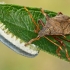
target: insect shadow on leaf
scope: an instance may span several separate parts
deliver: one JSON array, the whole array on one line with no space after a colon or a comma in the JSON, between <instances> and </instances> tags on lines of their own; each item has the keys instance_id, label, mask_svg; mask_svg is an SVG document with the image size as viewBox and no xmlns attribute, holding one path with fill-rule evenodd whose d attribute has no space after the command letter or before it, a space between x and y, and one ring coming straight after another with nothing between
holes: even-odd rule
<instances>
[{"instance_id":1,"label":"insect shadow on leaf","mask_svg":"<svg viewBox=\"0 0 70 70\"><path fill-rule=\"evenodd\" d=\"M64 52L65 51L65 55L66 55L66 57L67 59L70 60L69 54L68 54L68 51L65 44L64 43L61 38L61 40L59 36L63 36L64 38L62 38L67 41L70 42L69 40L67 40L65 35L70 34L70 25L69 25L70 24L70 17L67 16L62 14L61 12L57 13L57 15L54 17L50 18L47 13L44 12L44 10L43 9L41 9L41 12L45 17L46 18L46 24L43 23L43 21L40 18L38 21L39 24L36 23L33 17L32 17L32 14L29 12L29 10L25 7L24 8L28 13L31 19L32 19L32 21L36 27L35 29L35 33L38 33L38 36L36 38L31 39L29 42L26 43L25 46L26 46L32 43L32 42L40 39L42 37L46 38L48 40L52 43L58 47L57 49L56 52L59 57L61 57L60 51L63 51ZM50 39L47 36L49 35L52 36L56 41L59 42L59 44L56 43L54 42ZM41 31L39 25L42 25L42 30ZM61 44L59 45L59 44ZM63 47L63 48L62 48ZM63 49L64 48L64 49Z\"/></svg>"}]
</instances>

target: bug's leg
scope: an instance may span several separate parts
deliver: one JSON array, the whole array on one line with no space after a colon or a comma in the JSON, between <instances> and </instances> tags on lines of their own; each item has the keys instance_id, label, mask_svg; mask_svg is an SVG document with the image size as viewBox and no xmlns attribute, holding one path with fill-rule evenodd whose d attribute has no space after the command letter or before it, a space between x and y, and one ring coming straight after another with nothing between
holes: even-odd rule
<instances>
[{"instance_id":1,"label":"bug's leg","mask_svg":"<svg viewBox=\"0 0 70 70\"><path fill-rule=\"evenodd\" d=\"M37 37L30 40L30 41L25 44L25 46L26 46L37 40L41 39L40 38L38 35Z\"/></svg>"},{"instance_id":2,"label":"bug's leg","mask_svg":"<svg viewBox=\"0 0 70 70\"><path fill-rule=\"evenodd\" d=\"M41 9L42 14L46 17L46 20L49 20L49 17L47 13L46 14L42 8Z\"/></svg>"},{"instance_id":3,"label":"bug's leg","mask_svg":"<svg viewBox=\"0 0 70 70\"><path fill-rule=\"evenodd\" d=\"M57 48L56 52L59 57L61 57L60 51L64 51L63 50L61 45L59 45L48 38L46 36L45 38L58 47L58 50Z\"/></svg>"},{"instance_id":4,"label":"bug's leg","mask_svg":"<svg viewBox=\"0 0 70 70\"><path fill-rule=\"evenodd\" d=\"M63 14L62 13L62 12L58 12L57 15Z\"/></svg>"},{"instance_id":5,"label":"bug's leg","mask_svg":"<svg viewBox=\"0 0 70 70\"><path fill-rule=\"evenodd\" d=\"M39 26L39 24L37 24L32 15L26 7L24 5L24 8L28 13L30 17L32 20L32 21L36 27L34 31L36 32L34 33L38 33L40 29Z\"/></svg>"},{"instance_id":6,"label":"bug's leg","mask_svg":"<svg viewBox=\"0 0 70 70\"><path fill-rule=\"evenodd\" d=\"M45 25L42 20L38 20L38 23L42 25L44 28Z\"/></svg>"},{"instance_id":7,"label":"bug's leg","mask_svg":"<svg viewBox=\"0 0 70 70\"><path fill-rule=\"evenodd\" d=\"M70 40L66 39L66 36L63 36L60 38L64 40L70 42ZM63 37L64 38L62 38L62 37Z\"/></svg>"},{"instance_id":8,"label":"bug's leg","mask_svg":"<svg viewBox=\"0 0 70 70\"><path fill-rule=\"evenodd\" d=\"M56 43L49 39L48 37L44 36L44 38L45 38L49 41L55 45L61 50L63 51L62 47Z\"/></svg>"},{"instance_id":9,"label":"bug's leg","mask_svg":"<svg viewBox=\"0 0 70 70\"><path fill-rule=\"evenodd\" d=\"M57 55L61 58L61 56L60 51L61 51L59 47L56 51Z\"/></svg>"},{"instance_id":10,"label":"bug's leg","mask_svg":"<svg viewBox=\"0 0 70 70\"><path fill-rule=\"evenodd\" d=\"M59 47L58 48L56 51L57 54L60 58L61 56L60 51L61 51ZM62 43L56 36L52 36L54 39L60 43L60 45L62 45L61 42ZM63 46L61 46L61 47L62 47Z\"/></svg>"},{"instance_id":11,"label":"bug's leg","mask_svg":"<svg viewBox=\"0 0 70 70\"><path fill-rule=\"evenodd\" d=\"M69 56L67 48L65 48L66 56L69 61L70 61L70 56Z\"/></svg>"},{"instance_id":12,"label":"bug's leg","mask_svg":"<svg viewBox=\"0 0 70 70\"><path fill-rule=\"evenodd\" d=\"M59 40L57 40L64 48L66 55L67 59L70 60L70 55L69 57L68 51L66 47L66 46L61 39L57 38Z\"/></svg>"}]
</instances>

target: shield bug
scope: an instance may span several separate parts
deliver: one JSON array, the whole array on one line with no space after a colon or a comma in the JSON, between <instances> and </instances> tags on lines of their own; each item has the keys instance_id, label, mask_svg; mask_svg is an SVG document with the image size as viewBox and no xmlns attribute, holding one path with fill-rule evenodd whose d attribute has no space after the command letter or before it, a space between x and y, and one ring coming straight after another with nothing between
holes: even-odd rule
<instances>
[{"instance_id":1,"label":"shield bug","mask_svg":"<svg viewBox=\"0 0 70 70\"><path fill-rule=\"evenodd\" d=\"M69 53L68 55L68 51L65 44L64 43L60 38L59 36L63 36L63 39L69 42L70 42L69 40L67 40L65 35L66 35L70 34L70 17L62 14L61 12L57 13L58 14L54 17L52 17L50 18L47 13L45 13L43 9L41 9L41 13L45 16L46 20L46 24L45 25L41 19L37 20L39 21L37 22L43 26L41 31L39 26L35 21L32 16L32 15L26 7L23 8L28 12L28 15L29 13L31 20L32 18L32 21L35 25L36 27L35 32L39 34L38 35L36 38L32 39L24 45L26 46L30 44L34 41L38 40L42 37L46 38L48 40L52 43L55 44L58 48L56 51L57 55L60 56L61 56L60 51L65 51L66 58L69 60L70 60ZM60 45L54 42L47 37L48 35L52 36L54 39L60 43ZM64 47L64 49L61 48Z\"/></svg>"}]
</instances>

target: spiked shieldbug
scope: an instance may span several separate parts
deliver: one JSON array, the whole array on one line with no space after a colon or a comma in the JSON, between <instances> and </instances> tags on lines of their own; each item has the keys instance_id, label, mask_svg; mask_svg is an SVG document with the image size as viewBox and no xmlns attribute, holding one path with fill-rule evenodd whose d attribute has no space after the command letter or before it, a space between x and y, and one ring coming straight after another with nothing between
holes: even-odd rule
<instances>
[{"instance_id":1,"label":"spiked shieldbug","mask_svg":"<svg viewBox=\"0 0 70 70\"><path fill-rule=\"evenodd\" d=\"M60 58L61 56L60 51L65 51L65 53L66 57L69 61L70 59L68 52L68 51L65 44L64 43L59 37L59 36L63 36L63 39L69 42L70 42L70 40L67 40L65 35L66 35L70 34L70 17L62 14L61 12L57 13L58 14L54 17L50 18L47 13L45 13L43 9L41 9L41 13L45 16L46 20L46 24L44 24L42 20L39 19L38 21L39 25L40 23L43 27L41 31L39 26L35 21L32 16L32 15L26 7L23 8L28 12L28 13L30 17L31 18L33 23L34 23L36 27L35 32L39 34L38 35L37 37L32 39L24 45L26 46L30 44L34 41L38 40L42 37L46 38L48 40L52 43L56 45L58 48L56 51L57 54ZM47 37L48 35L52 36L54 39L60 43L60 45L54 42ZM64 47L64 49L61 48Z\"/></svg>"}]
</instances>

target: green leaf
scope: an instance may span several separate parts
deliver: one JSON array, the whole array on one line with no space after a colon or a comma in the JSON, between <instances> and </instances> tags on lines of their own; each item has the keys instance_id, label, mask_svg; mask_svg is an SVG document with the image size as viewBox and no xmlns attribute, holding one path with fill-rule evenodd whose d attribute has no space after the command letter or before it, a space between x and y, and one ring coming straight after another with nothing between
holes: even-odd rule
<instances>
[{"instance_id":1,"label":"green leaf","mask_svg":"<svg viewBox=\"0 0 70 70\"><path fill-rule=\"evenodd\" d=\"M26 41L27 42L33 38L34 38L39 34L37 34L34 32L35 26L30 17L28 13L24 8L24 6L9 5L7 4L0 4L0 21L5 25L7 26L5 27L9 29L9 31L22 40ZM33 42L33 44L37 45L40 49L53 55L57 56L56 52L57 46L56 46L50 42L46 39L42 37L40 40L36 41ZM39 8L33 8L27 7L27 8L31 13L32 14L34 19L36 22L37 24L38 22L39 21L37 20L42 19L45 24L46 20L44 16L41 12L41 9ZM49 16L50 17L54 17L57 13L51 11L45 10L44 10ZM64 55L66 54L61 51L62 59L63 59L67 60L66 56ZM68 50L69 54L70 53L69 49L70 49L69 45L70 47L70 43L69 43L65 41L64 41L67 46ZM50 35L49 38L53 40L53 41L57 43L55 40L54 41ZM69 35L68 38L70 38Z\"/></svg>"}]
</instances>

